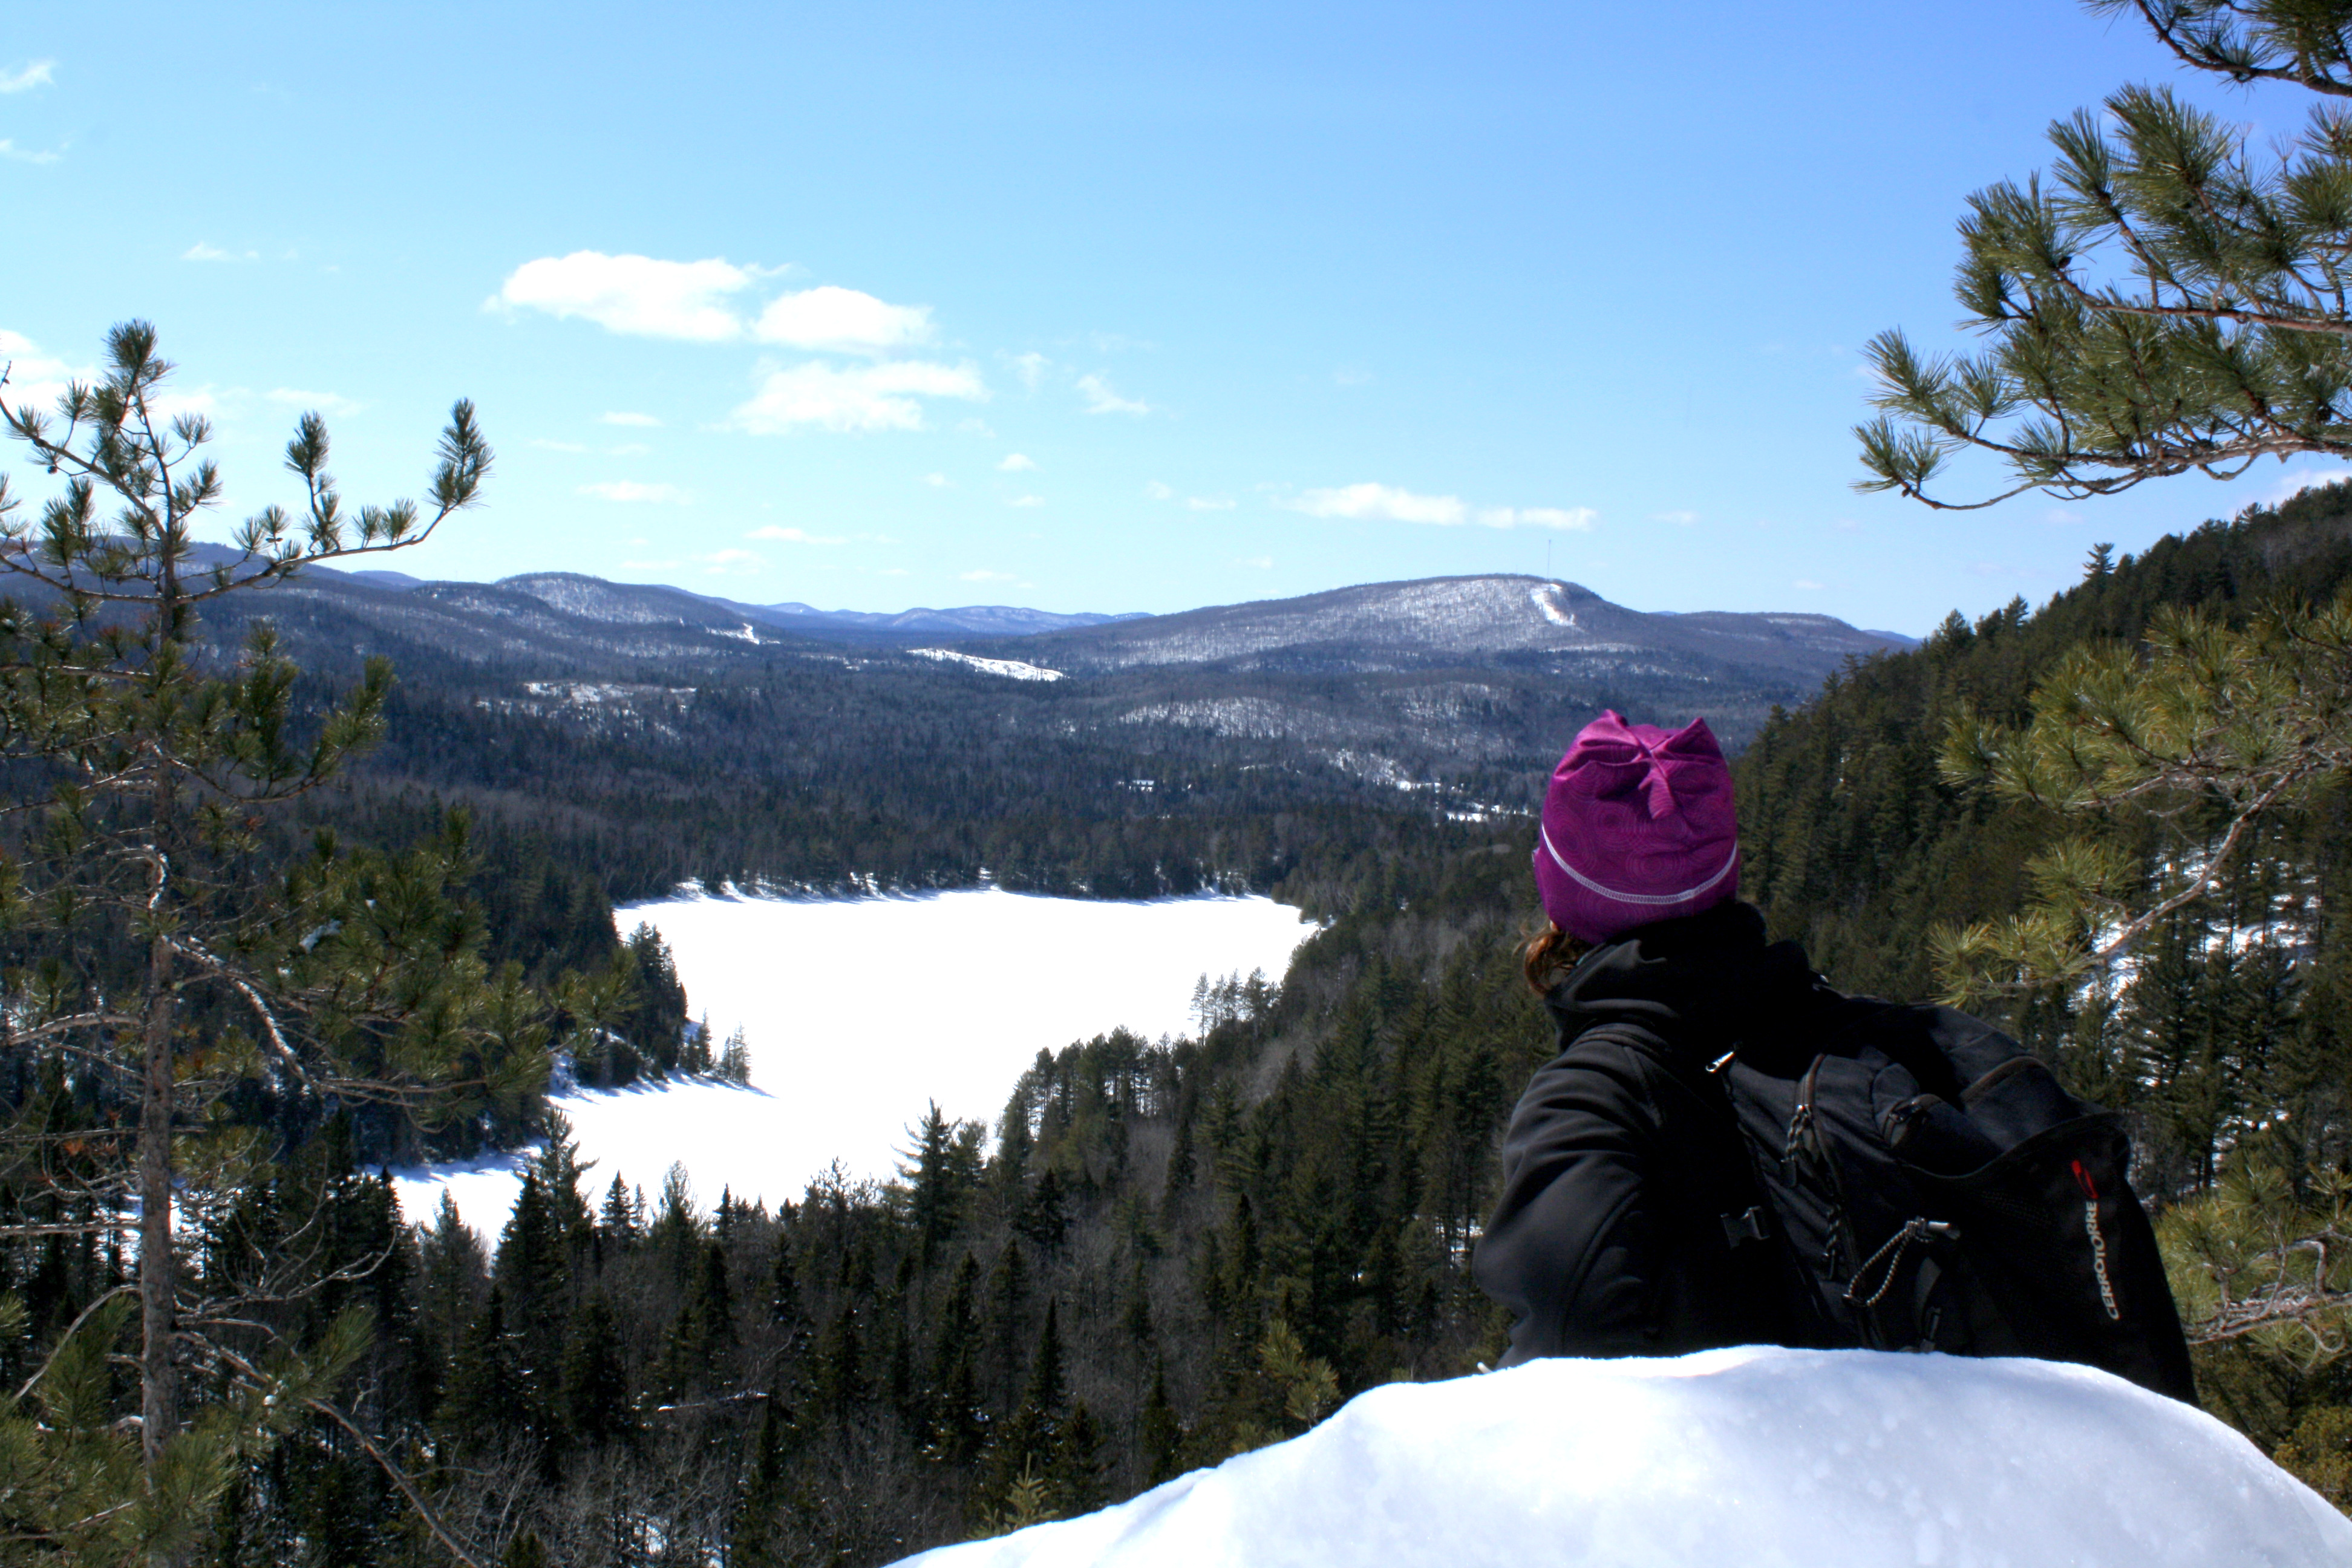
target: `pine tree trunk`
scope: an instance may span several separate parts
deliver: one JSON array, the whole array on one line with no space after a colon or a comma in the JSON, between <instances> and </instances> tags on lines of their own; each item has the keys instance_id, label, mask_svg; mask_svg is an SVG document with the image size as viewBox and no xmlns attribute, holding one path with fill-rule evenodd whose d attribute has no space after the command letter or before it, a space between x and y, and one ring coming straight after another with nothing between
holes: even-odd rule
<instances>
[{"instance_id":1,"label":"pine tree trunk","mask_svg":"<svg viewBox=\"0 0 2352 1568\"><path fill-rule=\"evenodd\" d=\"M173 1239L173 1123L176 1107L173 1039L177 1001L170 931L173 868L170 859L177 803L172 738L167 731L153 737L155 774L150 830L152 932L143 1022L142 1117L139 1142L139 1185L142 1202L139 1279L142 1325L141 1377L142 1466L151 1495L160 1478L165 1447L178 1428L179 1405L174 1355L176 1287ZM171 531L167 530L156 604L156 650L178 641L181 607ZM168 727L172 719L159 711L159 721Z\"/></svg>"},{"instance_id":2,"label":"pine tree trunk","mask_svg":"<svg viewBox=\"0 0 2352 1568\"><path fill-rule=\"evenodd\" d=\"M177 1424L177 1394L173 1356L175 1298L173 1217L172 1128L175 1107L172 1040L175 997L172 984L172 952L165 936L152 938L143 1047L143 1077L139 1148L139 1186L141 1200L139 1279L142 1335L141 1360L142 1459L152 1485L165 1444ZM160 892L166 872L159 856L154 876Z\"/></svg>"}]
</instances>

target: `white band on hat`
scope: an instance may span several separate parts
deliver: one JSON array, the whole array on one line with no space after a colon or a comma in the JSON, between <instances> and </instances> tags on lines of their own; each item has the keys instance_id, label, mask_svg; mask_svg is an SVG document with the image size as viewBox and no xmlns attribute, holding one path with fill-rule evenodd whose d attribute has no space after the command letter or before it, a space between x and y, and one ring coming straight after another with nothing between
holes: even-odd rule
<instances>
[{"instance_id":1,"label":"white band on hat","mask_svg":"<svg viewBox=\"0 0 2352 1568\"><path fill-rule=\"evenodd\" d=\"M1717 884L1736 868L1738 853L1736 843L1723 866L1715 873L1699 883L1681 891L1662 895L1641 894L1611 889L1580 873L1568 862L1549 839L1547 827L1539 822L1539 837L1542 846L1555 864L1582 888L1617 902L1647 907L1665 907L1686 901Z\"/></svg>"}]
</instances>

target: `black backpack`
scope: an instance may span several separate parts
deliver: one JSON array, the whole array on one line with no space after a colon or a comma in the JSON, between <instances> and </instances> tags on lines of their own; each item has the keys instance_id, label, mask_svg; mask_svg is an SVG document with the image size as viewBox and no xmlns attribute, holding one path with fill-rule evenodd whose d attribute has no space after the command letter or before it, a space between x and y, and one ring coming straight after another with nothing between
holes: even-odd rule
<instances>
[{"instance_id":1,"label":"black backpack","mask_svg":"<svg viewBox=\"0 0 2352 1568\"><path fill-rule=\"evenodd\" d=\"M2120 1117L2070 1096L2045 1065L2007 1037L1961 1012L1848 998L1825 1012L1836 1031L1804 1058L1736 1048L1712 1066L1727 1090L1768 1203L1723 1218L1734 1245L1768 1244L1780 1249L1801 1320L1818 1344L2067 1361L2100 1367L2154 1391L2195 1403L2189 1357L2151 1226L2126 1180L2130 1148Z\"/></svg>"}]
</instances>

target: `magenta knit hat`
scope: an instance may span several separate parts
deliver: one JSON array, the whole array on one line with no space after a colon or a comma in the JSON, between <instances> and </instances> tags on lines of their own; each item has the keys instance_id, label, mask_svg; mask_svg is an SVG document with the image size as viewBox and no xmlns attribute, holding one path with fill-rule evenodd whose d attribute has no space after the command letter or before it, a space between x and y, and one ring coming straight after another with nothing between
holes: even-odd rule
<instances>
[{"instance_id":1,"label":"magenta knit hat","mask_svg":"<svg viewBox=\"0 0 2352 1568\"><path fill-rule=\"evenodd\" d=\"M1647 724L1628 724L1614 711L1606 711L1580 733L1551 776L1532 861L1544 908L1553 922L1572 937L1597 944L1647 922L1696 913L1736 896L1739 866L1732 779L1718 745L1702 718L1674 732Z\"/></svg>"}]
</instances>

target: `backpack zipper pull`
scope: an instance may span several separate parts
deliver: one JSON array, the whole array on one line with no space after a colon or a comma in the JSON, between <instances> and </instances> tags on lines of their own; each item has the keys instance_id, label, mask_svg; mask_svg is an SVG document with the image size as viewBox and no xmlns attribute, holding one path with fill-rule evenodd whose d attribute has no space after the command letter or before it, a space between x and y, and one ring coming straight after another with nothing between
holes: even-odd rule
<instances>
[{"instance_id":1,"label":"backpack zipper pull","mask_svg":"<svg viewBox=\"0 0 2352 1568\"><path fill-rule=\"evenodd\" d=\"M1711 1074L1719 1074L1734 1061L1737 1053L1735 1048L1725 1053L1709 1064L1706 1070Z\"/></svg>"}]
</instances>

